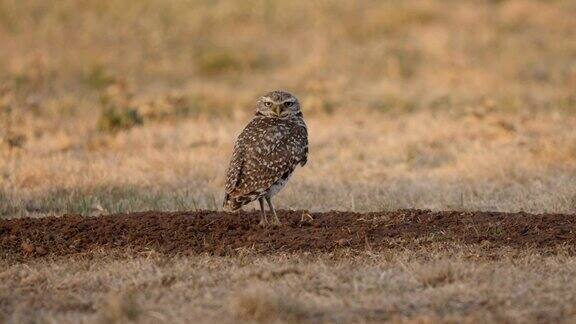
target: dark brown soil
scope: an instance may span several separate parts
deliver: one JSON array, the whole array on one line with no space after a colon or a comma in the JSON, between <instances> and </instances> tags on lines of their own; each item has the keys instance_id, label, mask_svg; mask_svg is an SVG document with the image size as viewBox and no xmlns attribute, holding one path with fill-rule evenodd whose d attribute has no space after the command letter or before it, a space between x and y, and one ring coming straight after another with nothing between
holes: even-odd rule
<instances>
[{"instance_id":1,"label":"dark brown soil","mask_svg":"<svg viewBox=\"0 0 576 324\"><path fill-rule=\"evenodd\" d=\"M211 211L191 212L146 212L95 217L68 215L59 217L0 220L0 256L14 258L35 257L49 255L69 255L89 252L95 249L129 249L133 251L153 250L161 253L174 254L201 254L231 255L245 249L258 253L293 252L305 251L316 252L329 252L342 248L375 251L388 248L420 247L435 243L481 244L491 247L529 247L547 249L563 246L571 250L576 247L576 215L551 214L535 215L523 213L467 212L436 212L421 210L399 210L401 211L362 214L347 212L316 213L308 217L304 211L282 211L278 213L284 225L276 228L261 228L257 226L258 216L257 212L232 214Z\"/></svg>"}]
</instances>

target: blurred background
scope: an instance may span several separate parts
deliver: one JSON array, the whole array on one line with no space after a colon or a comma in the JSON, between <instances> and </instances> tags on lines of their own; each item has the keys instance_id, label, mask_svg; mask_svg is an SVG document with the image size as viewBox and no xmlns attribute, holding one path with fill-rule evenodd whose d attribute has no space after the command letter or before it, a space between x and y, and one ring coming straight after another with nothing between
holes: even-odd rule
<instances>
[{"instance_id":1,"label":"blurred background","mask_svg":"<svg viewBox=\"0 0 576 324\"><path fill-rule=\"evenodd\" d=\"M576 2L570 0L414 1L310 1L108 0L0 0L0 217L37 216L79 212L88 214L156 209L165 210L219 209L223 194L224 174L236 136L252 116L257 97L273 89L286 89L300 98L309 129L311 146L309 164L298 171L277 201L279 208L364 211L403 208L553 212L576 212Z\"/></svg>"}]
</instances>

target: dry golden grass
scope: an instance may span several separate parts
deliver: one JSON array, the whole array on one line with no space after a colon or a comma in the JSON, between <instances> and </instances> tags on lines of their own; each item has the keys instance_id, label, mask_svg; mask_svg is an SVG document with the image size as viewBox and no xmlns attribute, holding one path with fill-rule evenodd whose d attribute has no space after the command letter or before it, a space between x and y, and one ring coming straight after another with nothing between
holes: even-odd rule
<instances>
[{"instance_id":1,"label":"dry golden grass","mask_svg":"<svg viewBox=\"0 0 576 324\"><path fill-rule=\"evenodd\" d=\"M559 251L556 255L542 256L537 251L502 249L496 258L482 255L482 247L433 246L420 251L394 250L381 254L342 252L332 255L313 255L309 254L262 256L247 254L231 258L202 256L179 258L161 256L153 252L139 256L105 253L82 257L37 260L25 264L1 262L0 283L0 313L7 322L34 322L63 323L88 322L124 323L130 320L143 323L230 322L294 323L305 322L380 322L386 320L394 322L523 322L572 322L576 315L575 258Z\"/></svg>"},{"instance_id":2,"label":"dry golden grass","mask_svg":"<svg viewBox=\"0 0 576 324\"><path fill-rule=\"evenodd\" d=\"M297 175L278 199L280 207L316 210L339 209L361 211L412 207L446 209L526 210L536 212L572 212L576 211L575 162L576 132L573 128L576 118L545 116L523 121L521 116L496 114L481 118L466 114L460 117L444 116L422 111L408 115L383 117L373 111L350 117L343 113L309 118L311 142L311 160L305 168L298 170ZM29 141L25 148L10 152L2 168L5 173L2 212L5 216L55 214L66 212L89 212L92 205L98 203L109 212L151 209L174 210L214 209L220 207L224 172L234 139L245 120L216 119L202 121L191 119L178 122L147 125L113 136L96 134L94 139L64 134L54 137L48 136ZM519 126L513 131L503 129L500 124L505 121Z\"/></svg>"},{"instance_id":3,"label":"dry golden grass","mask_svg":"<svg viewBox=\"0 0 576 324\"><path fill-rule=\"evenodd\" d=\"M288 88L301 98L310 128L311 152L310 165L301 171L278 201L283 208L376 210L404 207L574 212L576 205L576 134L573 127L576 118L575 7L572 1L498 1L477 3L449 1L377 2L294 2L248 1L243 3L199 1L107 1L61 1L49 7L41 1L4 1L0 4L0 72L0 108L2 128L0 212L4 217L86 212L99 203L106 211L219 208L223 175L235 136L251 115L254 99L272 88Z\"/></svg>"},{"instance_id":4,"label":"dry golden grass","mask_svg":"<svg viewBox=\"0 0 576 324\"><path fill-rule=\"evenodd\" d=\"M573 212L576 208L576 132L573 126L576 121L576 42L576 8L572 1L490 1L482 2L432 1L392 2L304 1L278 2L256 0L243 2L179 1L61 1L48 7L43 1L0 1L0 138L0 213L3 217L28 216L76 212L89 213L93 206L101 205L105 211L219 208L224 172L234 138L249 119L257 96L273 88L289 89L301 98L310 130L311 151L310 164L299 173L278 200L280 208L372 210L402 208L525 210L535 212Z\"/></svg>"}]
</instances>

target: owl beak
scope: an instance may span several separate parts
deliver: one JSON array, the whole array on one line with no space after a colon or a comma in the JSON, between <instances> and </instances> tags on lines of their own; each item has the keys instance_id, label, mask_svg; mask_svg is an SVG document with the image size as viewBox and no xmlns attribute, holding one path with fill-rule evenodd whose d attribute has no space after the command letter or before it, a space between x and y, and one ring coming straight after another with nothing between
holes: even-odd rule
<instances>
[{"instance_id":1,"label":"owl beak","mask_svg":"<svg viewBox=\"0 0 576 324\"><path fill-rule=\"evenodd\" d=\"M276 105L273 109L274 112L277 116L281 116L280 115L282 111L282 107L281 109L280 105Z\"/></svg>"}]
</instances>

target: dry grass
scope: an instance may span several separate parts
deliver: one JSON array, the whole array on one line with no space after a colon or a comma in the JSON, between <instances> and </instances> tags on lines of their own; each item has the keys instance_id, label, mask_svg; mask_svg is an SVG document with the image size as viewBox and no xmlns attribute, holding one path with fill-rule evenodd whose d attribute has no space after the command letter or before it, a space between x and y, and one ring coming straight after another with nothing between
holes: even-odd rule
<instances>
[{"instance_id":1,"label":"dry grass","mask_svg":"<svg viewBox=\"0 0 576 324\"><path fill-rule=\"evenodd\" d=\"M576 53L576 8L572 1L545 2L524 0L472 2L440 1L384 2L308 1L275 2L260 0L242 2L174 1L61 1L49 7L37 0L17 1L0 1L0 117L0 214L4 217L30 216L76 212L88 213L96 203L109 212L151 209L161 210L219 208L224 172L234 138L250 117L256 96L274 88L290 89L301 98L310 129L311 151L310 164L299 173L277 202L282 208L371 210L405 208L521 210L536 212L574 212L576 208L576 137L575 124Z\"/></svg>"},{"instance_id":2,"label":"dry grass","mask_svg":"<svg viewBox=\"0 0 576 324\"><path fill-rule=\"evenodd\" d=\"M343 113L309 118L311 142L311 157L308 165L298 171L296 177L278 199L280 207L319 210L337 209L362 211L416 207L420 208L549 212L572 212L576 211L575 162L576 133L572 126L576 121L575 117L546 115L528 119L519 115L504 115L497 112L483 120L468 114L458 117L431 114L428 110L407 115L385 117L373 112L350 117ZM88 213L93 204L98 203L109 212L131 211L149 209L174 210L214 209L220 207L224 172L235 136L246 119L186 120L175 123L150 124L111 136L95 134L86 137L63 134L43 137L28 141L25 148L8 152L1 168L4 175L3 191L0 195L0 212L5 216L60 214L66 212ZM501 128L502 121L517 125L514 131Z\"/></svg>"},{"instance_id":3,"label":"dry grass","mask_svg":"<svg viewBox=\"0 0 576 324\"><path fill-rule=\"evenodd\" d=\"M232 317L240 320L249 321L255 321L265 323L269 323L275 321L299 323L304 320L311 320L313 316L313 310L309 309L299 301L273 290L265 285L261 285L257 284L231 294L228 301L229 312Z\"/></svg>"},{"instance_id":4,"label":"dry grass","mask_svg":"<svg viewBox=\"0 0 576 324\"><path fill-rule=\"evenodd\" d=\"M419 251L394 250L381 254L342 252L332 255L288 255L258 256L247 253L239 257L229 258L203 256L180 258L163 257L152 252L139 256L112 255L105 253L73 258L40 260L24 264L2 262L0 276L0 313L7 322L125 322L129 320L145 323L153 322L180 323L193 321L208 322L344 322L373 322L387 320L394 322L572 322L575 315L576 286L573 279L576 274L576 259L559 251L555 256L544 256L535 251L501 250L497 257L484 255L481 247L435 246Z\"/></svg>"}]
</instances>

